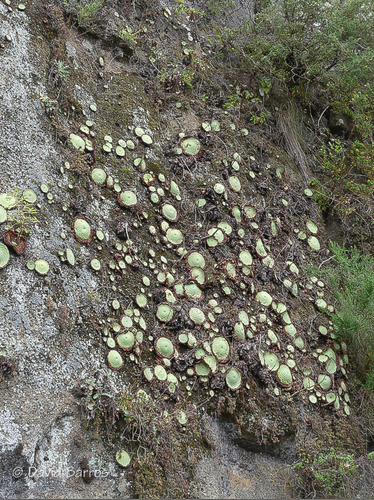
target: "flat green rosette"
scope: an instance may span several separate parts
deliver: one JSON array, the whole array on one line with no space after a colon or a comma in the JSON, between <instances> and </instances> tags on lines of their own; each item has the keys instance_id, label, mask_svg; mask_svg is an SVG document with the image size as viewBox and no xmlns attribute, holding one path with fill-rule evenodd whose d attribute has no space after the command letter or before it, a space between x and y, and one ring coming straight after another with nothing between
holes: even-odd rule
<instances>
[{"instance_id":1,"label":"flat green rosette","mask_svg":"<svg viewBox=\"0 0 374 500\"><path fill-rule=\"evenodd\" d=\"M305 389L310 391L314 389L315 385L315 384L314 380L307 376L308 377L305 377L303 381L303 385Z\"/></svg>"},{"instance_id":2,"label":"flat green rosette","mask_svg":"<svg viewBox=\"0 0 374 500\"><path fill-rule=\"evenodd\" d=\"M124 362L119 352L113 349L114 350L110 350L107 356L108 364L111 369L117 371L121 369L124 363Z\"/></svg>"},{"instance_id":3,"label":"flat green rosette","mask_svg":"<svg viewBox=\"0 0 374 500\"><path fill-rule=\"evenodd\" d=\"M225 186L221 183L216 183L213 188L216 193L219 194L223 194L225 191Z\"/></svg>"},{"instance_id":4,"label":"flat green rosette","mask_svg":"<svg viewBox=\"0 0 374 500\"><path fill-rule=\"evenodd\" d=\"M143 372L143 375L145 379L149 382L151 382L153 380L154 376L153 368L149 367L146 367Z\"/></svg>"},{"instance_id":5,"label":"flat green rosette","mask_svg":"<svg viewBox=\"0 0 374 500\"><path fill-rule=\"evenodd\" d=\"M17 202L17 198L13 196L9 193L3 193L5 194L0 194L0 205L4 208L6 209L10 209L16 206Z\"/></svg>"},{"instance_id":6,"label":"flat green rosette","mask_svg":"<svg viewBox=\"0 0 374 500\"><path fill-rule=\"evenodd\" d=\"M93 232L92 228L91 228L84 216L79 216L74 219L72 226L75 238L81 243L83 243L87 244L92 240Z\"/></svg>"},{"instance_id":7,"label":"flat green rosette","mask_svg":"<svg viewBox=\"0 0 374 500\"><path fill-rule=\"evenodd\" d=\"M9 251L6 245L2 243L0 243L0 269L4 268L8 265L10 258L10 256Z\"/></svg>"},{"instance_id":8,"label":"flat green rosette","mask_svg":"<svg viewBox=\"0 0 374 500\"><path fill-rule=\"evenodd\" d=\"M233 334L234 338L240 341L244 340L245 338L245 329L243 323L240 322L236 322L234 326L234 330Z\"/></svg>"},{"instance_id":9,"label":"flat green rosette","mask_svg":"<svg viewBox=\"0 0 374 500\"><path fill-rule=\"evenodd\" d=\"M31 189L26 189L25 191L24 189L22 196L24 200L31 204L33 204L36 202L37 198L37 194Z\"/></svg>"},{"instance_id":10,"label":"flat green rosette","mask_svg":"<svg viewBox=\"0 0 374 500\"><path fill-rule=\"evenodd\" d=\"M300 335L299 337L295 338L294 342L297 347L301 350L304 349L305 346L304 341Z\"/></svg>"},{"instance_id":11,"label":"flat green rosette","mask_svg":"<svg viewBox=\"0 0 374 500\"><path fill-rule=\"evenodd\" d=\"M79 151L84 151L85 149L85 144L86 146L85 140L81 137L75 134L70 134L69 138L71 143L74 147L76 149Z\"/></svg>"},{"instance_id":12,"label":"flat green rosette","mask_svg":"<svg viewBox=\"0 0 374 500\"><path fill-rule=\"evenodd\" d=\"M181 200L181 191L179 186L175 181L171 181L170 184L170 191L173 196L179 201Z\"/></svg>"},{"instance_id":13,"label":"flat green rosette","mask_svg":"<svg viewBox=\"0 0 374 500\"><path fill-rule=\"evenodd\" d=\"M217 224L218 228L222 229L226 235L230 235L231 234L233 230L231 225L227 222L226 221L222 221Z\"/></svg>"},{"instance_id":14,"label":"flat green rosette","mask_svg":"<svg viewBox=\"0 0 374 500\"><path fill-rule=\"evenodd\" d=\"M194 283L190 283L192 284L186 284L184 288L186 296L191 299L195 300L199 300L203 298L203 294L202 290Z\"/></svg>"},{"instance_id":15,"label":"flat green rosette","mask_svg":"<svg viewBox=\"0 0 374 500\"><path fill-rule=\"evenodd\" d=\"M146 145L148 146L152 145L153 141L151 137L147 134L143 134L141 137L142 142Z\"/></svg>"},{"instance_id":16,"label":"flat green rosette","mask_svg":"<svg viewBox=\"0 0 374 500\"><path fill-rule=\"evenodd\" d=\"M128 467L131 461L129 454L124 450L121 450L116 453L116 459L117 463L123 467Z\"/></svg>"},{"instance_id":17,"label":"flat green rosette","mask_svg":"<svg viewBox=\"0 0 374 500\"><path fill-rule=\"evenodd\" d=\"M171 320L173 316L173 310L169 304L160 304L158 307L156 314L157 318L162 322L167 322Z\"/></svg>"},{"instance_id":18,"label":"flat green rosette","mask_svg":"<svg viewBox=\"0 0 374 500\"><path fill-rule=\"evenodd\" d=\"M99 260L97 259L92 259L90 263L91 266L93 270L98 271L101 269L101 264Z\"/></svg>"},{"instance_id":19,"label":"flat green rosette","mask_svg":"<svg viewBox=\"0 0 374 500\"><path fill-rule=\"evenodd\" d=\"M321 373L318 377L318 383L323 390L329 390L332 384L332 381L329 375L328 375Z\"/></svg>"},{"instance_id":20,"label":"flat green rosette","mask_svg":"<svg viewBox=\"0 0 374 500\"><path fill-rule=\"evenodd\" d=\"M135 193L129 190L125 190L120 192L117 199L119 204L124 207L129 208L136 206L138 203L138 199Z\"/></svg>"},{"instance_id":21,"label":"flat green rosette","mask_svg":"<svg viewBox=\"0 0 374 500\"><path fill-rule=\"evenodd\" d=\"M188 419L188 417L186 413L182 410L181 410L177 413L176 418L181 425L185 425L187 423Z\"/></svg>"},{"instance_id":22,"label":"flat green rosette","mask_svg":"<svg viewBox=\"0 0 374 500\"><path fill-rule=\"evenodd\" d=\"M196 324L200 324L204 323L205 319L205 316L202 310L198 308L194 307L192 307L189 311L189 316L192 321Z\"/></svg>"},{"instance_id":23,"label":"flat green rosette","mask_svg":"<svg viewBox=\"0 0 374 500\"><path fill-rule=\"evenodd\" d=\"M203 269L205 268L205 259L201 253L197 252L193 252L191 253L190 253L187 259L187 261L190 267L197 267Z\"/></svg>"},{"instance_id":24,"label":"flat green rosette","mask_svg":"<svg viewBox=\"0 0 374 500\"><path fill-rule=\"evenodd\" d=\"M277 376L278 380L283 386L288 387L292 384L293 378L292 380L292 375L290 369L287 365L283 364L278 368L277 372Z\"/></svg>"},{"instance_id":25,"label":"flat green rosette","mask_svg":"<svg viewBox=\"0 0 374 500\"><path fill-rule=\"evenodd\" d=\"M134 132L137 137L142 137L145 133L145 131L140 127L135 127Z\"/></svg>"},{"instance_id":26,"label":"flat green rosette","mask_svg":"<svg viewBox=\"0 0 374 500\"><path fill-rule=\"evenodd\" d=\"M7 219L7 212L4 207L0 205L0 224L6 221Z\"/></svg>"},{"instance_id":27,"label":"flat green rosette","mask_svg":"<svg viewBox=\"0 0 374 500\"><path fill-rule=\"evenodd\" d=\"M264 246L262 239L258 239L256 243L256 251L259 256L263 258L267 256L267 252Z\"/></svg>"},{"instance_id":28,"label":"flat green rosette","mask_svg":"<svg viewBox=\"0 0 374 500\"><path fill-rule=\"evenodd\" d=\"M195 371L198 376L200 376L205 377L209 375L211 371L211 368L203 361L201 361L195 364Z\"/></svg>"},{"instance_id":29,"label":"flat green rosette","mask_svg":"<svg viewBox=\"0 0 374 500\"><path fill-rule=\"evenodd\" d=\"M330 404L334 402L335 402L336 398L336 396L333 392L329 392L331 393L326 394L326 402Z\"/></svg>"},{"instance_id":30,"label":"flat green rosette","mask_svg":"<svg viewBox=\"0 0 374 500\"><path fill-rule=\"evenodd\" d=\"M94 182L100 186L104 186L102 185L106 184L107 176L106 172L101 168L96 167L96 168L93 169L91 173L91 177Z\"/></svg>"},{"instance_id":31,"label":"flat green rosette","mask_svg":"<svg viewBox=\"0 0 374 500\"><path fill-rule=\"evenodd\" d=\"M163 205L162 209L162 213L165 218L171 222L177 222L177 221L179 217L179 212L172 204L168 203L167 203Z\"/></svg>"},{"instance_id":32,"label":"flat green rosette","mask_svg":"<svg viewBox=\"0 0 374 500\"><path fill-rule=\"evenodd\" d=\"M314 235L316 235L318 231L318 227L317 226L313 221L309 220L308 220L306 224L307 227L310 232Z\"/></svg>"},{"instance_id":33,"label":"flat green rosette","mask_svg":"<svg viewBox=\"0 0 374 500\"><path fill-rule=\"evenodd\" d=\"M118 335L116 338L117 343L122 350L126 351L131 350L133 347L135 343L135 339L134 335L131 331L127 331Z\"/></svg>"},{"instance_id":34,"label":"flat green rosette","mask_svg":"<svg viewBox=\"0 0 374 500\"><path fill-rule=\"evenodd\" d=\"M271 371L277 371L280 365L279 360L276 354L275 353L267 352L264 357L264 362L266 367Z\"/></svg>"},{"instance_id":35,"label":"flat green rosette","mask_svg":"<svg viewBox=\"0 0 374 500\"><path fill-rule=\"evenodd\" d=\"M136 302L137 304L140 308L144 308L147 304L147 297L143 294L137 294L136 298Z\"/></svg>"},{"instance_id":36,"label":"flat green rosette","mask_svg":"<svg viewBox=\"0 0 374 500\"><path fill-rule=\"evenodd\" d=\"M196 267L191 269L191 277L195 280L196 280L198 284L203 285L205 282L205 273L203 269L198 267Z\"/></svg>"},{"instance_id":37,"label":"flat green rosette","mask_svg":"<svg viewBox=\"0 0 374 500\"><path fill-rule=\"evenodd\" d=\"M39 259L35 261L35 270L41 275L46 275L49 271L50 267L49 264L46 260L42 259Z\"/></svg>"},{"instance_id":38,"label":"flat green rosette","mask_svg":"<svg viewBox=\"0 0 374 500\"><path fill-rule=\"evenodd\" d=\"M154 370L154 374L159 381L165 381L167 378L167 373L164 367L160 365L156 365Z\"/></svg>"},{"instance_id":39,"label":"flat green rosette","mask_svg":"<svg viewBox=\"0 0 374 500\"><path fill-rule=\"evenodd\" d=\"M71 249L68 248L66 251L66 257L69 264L73 266L75 265L75 258L74 254Z\"/></svg>"},{"instance_id":40,"label":"flat green rosette","mask_svg":"<svg viewBox=\"0 0 374 500\"><path fill-rule=\"evenodd\" d=\"M226 377L226 383L228 387L232 390L237 390L241 385L241 380L242 378L240 373L236 368L232 368L227 372Z\"/></svg>"},{"instance_id":41,"label":"flat green rosette","mask_svg":"<svg viewBox=\"0 0 374 500\"><path fill-rule=\"evenodd\" d=\"M155 349L158 355L163 358L168 358L168 359L172 357L174 353L174 346L173 344L168 338L164 337L159 337L155 342Z\"/></svg>"},{"instance_id":42,"label":"flat green rosette","mask_svg":"<svg viewBox=\"0 0 374 500\"><path fill-rule=\"evenodd\" d=\"M290 324L285 325L284 330L286 334L292 337L294 337L296 335L297 331L297 329L294 324L290 323Z\"/></svg>"},{"instance_id":43,"label":"flat green rosette","mask_svg":"<svg viewBox=\"0 0 374 500\"><path fill-rule=\"evenodd\" d=\"M330 374L332 374L336 373L337 367L336 362L334 361L335 360L331 358L327 361L326 366L326 371Z\"/></svg>"},{"instance_id":44,"label":"flat green rosette","mask_svg":"<svg viewBox=\"0 0 374 500\"><path fill-rule=\"evenodd\" d=\"M217 367L217 360L215 356L211 355L206 355L203 360L211 370L212 374L213 373L216 371Z\"/></svg>"},{"instance_id":45,"label":"flat green rosette","mask_svg":"<svg viewBox=\"0 0 374 500\"><path fill-rule=\"evenodd\" d=\"M239 178L236 176L230 176L229 178L229 182L230 186L234 192L240 192L241 190L241 184Z\"/></svg>"},{"instance_id":46,"label":"flat green rosette","mask_svg":"<svg viewBox=\"0 0 374 500\"><path fill-rule=\"evenodd\" d=\"M169 242L174 245L180 245L183 241L183 234L180 230L176 229L168 229L166 232L166 237Z\"/></svg>"},{"instance_id":47,"label":"flat green rosette","mask_svg":"<svg viewBox=\"0 0 374 500\"><path fill-rule=\"evenodd\" d=\"M273 299L270 294L265 291L261 291L257 293L255 298L256 298L257 301L264 306L269 307L271 304L273 300Z\"/></svg>"},{"instance_id":48,"label":"flat green rosette","mask_svg":"<svg viewBox=\"0 0 374 500\"><path fill-rule=\"evenodd\" d=\"M193 137L184 137L181 142L180 145L182 149L185 154L190 155L197 157L201 154L201 145L198 139L197 139Z\"/></svg>"},{"instance_id":49,"label":"flat green rosette","mask_svg":"<svg viewBox=\"0 0 374 500\"><path fill-rule=\"evenodd\" d=\"M317 253L320 249L320 243L318 239L314 236L310 236L308 239L308 243L312 250L317 251Z\"/></svg>"},{"instance_id":50,"label":"flat green rosette","mask_svg":"<svg viewBox=\"0 0 374 500\"><path fill-rule=\"evenodd\" d=\"M255 207L248 205L243 208L245 214L248 219L252 219L256 217L257 211Z\"/></svg>"},{"instance_id":51,"label":"flat green rosette","mask_svg":"<svg viewBox=\"0 0 374 500\"><path fill-rule=\"evenodd\" d=\"M115 151L117 156L122 157L126 156L125 155L125 151L123 147L119 145L115 147L117 148L116 149Z\"/></svg>"},{"instance_id":52,"label":"flat green rosette","mask_svg":"<svg viewBox=\"0 0 374 500\"><path fill-rule=\"evenodd\" d=\"M214 131L218 131L222 130L220 128L220 124L218 120L213 120L211 123L211 130Z\"/></svg>"},{"instance_id":53,"label":"flat green rosette","mask_svg":"<svg viewBox=\"0 0 374 500\"><path fill-rule=\"evenodd\" d=\"M240 261L246 266L248 266L252 265L253 261L251 253L247 250L244 250L240 252L239 257Z\"/></svg>"}]
</instances>

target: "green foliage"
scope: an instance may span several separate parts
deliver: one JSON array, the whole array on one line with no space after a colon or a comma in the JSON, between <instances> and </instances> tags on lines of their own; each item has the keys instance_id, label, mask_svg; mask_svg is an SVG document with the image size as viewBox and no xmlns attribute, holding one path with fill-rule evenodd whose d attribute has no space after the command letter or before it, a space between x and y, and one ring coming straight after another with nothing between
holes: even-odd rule
<instances>
[{"instance_id":1,"label":"green foliage","mask_svg":"<svg viewBox=\"0 0 374 500\"><path fill-rule=\"evenodd\" d=\"M338 140L333 142L329 142L327 146L321 147L317 156L317 159L322 170L330 176L333 181L338 181L342 187L357 193L364 193L368 194L373 191L374 171L374 145L356 141L351 144L347 144ZM363 181L363 177L369 179Z\"/></svg>"},{"instance_id":2,"label":"green foliage","mask_svg":"<svg viewBox=\"0 0 374 500\"><path fill-rule=\"evenodd\" d=\"M323 211L327 211L332 204L334 200L331 191L325 188L324 184L320 180L316 178L312 178L310 181L310 186L314 189L313 197L319 207Z\"/></svg>"},{"instance_id":3,"label":"green foliage","mask_svg":"<svg viewBox=\"0 0 374 500\"><path fill-rule=\"evenodd\" d=\"M374 19L371 0L351 0L343 2L336 0L329 2L322 0L280 0L276 2L264 2L265 6L251 23L247 23L245 27L237 32L235 44L246 63L255 73L267 75L285 84L293 94L301 97L304 103L310 102L317 89L330 106L351 116L357 129L364 136L368 136L372 127L372 120L374 116L374 35Z\"/></svg>"},{"instance_id":4,"label":"green foliage","mask_svg":"<svg viewBox=\"0 0 374 500\"><path fill-rule=\"evenodd\" d=\"M259 85L259 91L261 96L263 97L268 94L271 88L272 84L270 78L264 77L261 81Z\"/></svg>"},{"instance_id":5,"label":"green foliage","mask_svg":"<svg viewBox=\"0 0 374 500\"><path fill-rule=\"evenodd\" d=\"M192 81L193 82L195 75L194 71L185 69L187 70L182 71L181 75L181 79L184 84L189 87L193 87Z\"/></svg>"},{"instance_id":6,"label":"green foliage","mask_svg":"<svg viewBox=\"0 0 374 500\"><path fill-rule=\"evenodd\" d=\"M57 72L59 76L62 80L66 81L69 74L70 74L70 70L69 66L65 65L65 64L63 61L59 60L57 61L56 62L57 68Z\"/></svg>"},{"instance_id":7,"label":"green foliage","mask_svg":"<svg viewBox=\"0 0 374 500\"><path fill-rule=\"evenodd\" d=\"M369 389L374 393L374 366L372 366L366 378L365 386Z\"/></svg>"},{"instance_id":8,"label":"green foliage","mask_svg":"<svg viewBox=\"0 0 374 500\"><path fill-rule=\"evenodd\" d=\"M223 110L233 109L237 110L239 115L243 112L248 112L249 118L254 124L263 124L271 115L264 107L260 99L246 89L242 89L237 85L229 85L233 90L232 94L228 96L227 101L222 106ZM267 82L263 84L265 88L270 90L271 83ZM261 95L265 96L265 92Z\"/></svg>"},{"instance_id":9,"label":"green foliage","mask_svg":"<svg viewBox=\"0 0 374 500\"><path fill-rule=\"evenodd\" d=\"M118 36L126 43L131 47L133 47L137 44L139 32L133 32L131 28L126 26L122 26L124 27L119 28L117 32Z\"/></svg>"},{"instance_id":10,"label":"green foliage","mask_svg":"<svg viewBox=\"0 0 374 500\"><path fill-rule=\"evenodd\" d=\"M331 290L337 302L332 319L336 328L337 338L348 342L350 346L350 354L354 359L357 372L369 388L374 389L374 332L373 328L374 318L374 258L370 255L362 256L356 248L349 251L332 242L330 246L334 264L319 271L327 280Z\"/></svg>"},{"instance_id":11,"label":"green foliage","mask_svg":"<svg viewBox=\"0 0 374 500\"><path fill-rule=\"evenodd\" d=\"M227 14L228 11L232 11L235 7L235 3L231 0L209 0L208 3L208 9L207 9L210 15L215 16L219 16L223 14Z\"/></svg>"},{"instance_id":12,"label":"green foliage","mask_svg":"<svg viewBox=\"0 0 374 500\"><path fill-rule=\"evenodd\" d=\"M54 60L50 70L50 79L53 79L54 83L58 83L65 82L70 73L70 68L63 62L65 61L58 60Z\"/></svg>"},{"instance_id":13,"label":"green foliage","mask_svg":"<svg viewBox=\"0 0 374 500\"><path fill-rule=\"evenodd\" d=\"M177 2L178 6L174 8L174 12L177 14L185 14L189 16L191 20L195 20L203 16L205 11L201 11L197 9L186 5L186 4L185 0L177 0Z\"/></svg>"},{"instance_id":14,"label":"green foliage","mask_svg":"<svg viewBox=\"0 0 374 500\"><path fill-rule=\"evenodd\" d=\"M107 433L111 433L118 417L119 409L115 400L115 390L113 387L111 377L111 373L103 369L98 369L87 381L81 389L84 397L82 400L82 406L87 422L88 423L92 422L98 434L100 425L104 422Z\"/></svg>"},{"instance_id":15,"label":"green foliage","mask_svg":"<svg viewBox=\"0 0 374 500\"><path fill-rule=\"evenodd\" d=\"M19 187L14 187L9 194L10 196L15 198L16 202L15 207L8 211L8 215L7 222L8 222L7 229L17 231L21 234L28 235L30 231L30 225L39 222L38 218L36 216L38 212L34 205L25 200L21 192Z\"/></svg>"},{"instance_id":16,"label":"green foliage","mask_svg":"<svg viewBox=\"0 0 374 500\"><path fill-rule=\"evenodd\" d=\"M47 96L46 96L41 93L40 92L39 97L40 99L45 108L45 109L48 114L54 112L58 103L57 102L57 101L52 99Z\"/></svg>"},{"instance_id":17,"label":"green foliage","mask_svg":"<svg viewBox=\"0 0 374 500\"><path fill-rule=\"evenodd\" d=\"M104 0L63 0L63 4L66 9L70 12L74 13L77 17L78 26L82 25L86 21L92 21L96 13L101 9L104 4Z\"/></svg>"},{"instance_id":18,"label":"green foliage","mask_svg":"<svg viewBox=\"0 0 374 500\"><path fill-rule=\"evenodd\" d=\"M335 448L331 447L329 451L325 453L320 453L314 456L302 452L300 461L290 467L296 471L296 478L298 482L298 488L306 492L314 492L314 496L318 494L328 498L342 498L346 490L346 486L349 481L355 474L358 467L352 454L338 452Z\"/></svg>"},{"instance_id":19,"label":"green foliage","mask_svg":"<svg viewBox=\"0 0 374 500\"><path fill-rule=\"evenodd\" d=\"M370 227L372 227L374 206L372 200L374 192L374 145L357 141L351 143L337 140L330 142L326 145L321 147L316 156L321 172L318 178L311 179L310 184L314 191L314 198L321 209L326 212L330 210L338 214L343 224L346 235L351 234L357 240L358 234L357 230L364 225L366 229L365 239L370 240ZM352 218L360 219L360 226L354 223Z\"/></svg>"}]
</instances>

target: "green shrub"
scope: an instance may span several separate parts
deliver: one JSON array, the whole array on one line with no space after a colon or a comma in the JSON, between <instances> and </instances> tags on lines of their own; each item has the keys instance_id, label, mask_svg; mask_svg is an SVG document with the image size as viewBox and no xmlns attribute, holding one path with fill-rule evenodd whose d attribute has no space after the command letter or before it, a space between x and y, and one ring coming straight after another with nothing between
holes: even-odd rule
<instances>
[{"instance_id":1,"label":"green shrub","mask_svg":"<svg viewBox=\"0 0 374 500\"><path fill-rule=\"evenodd\" d=\"M374 19L371 0L351 0L343 2L339 0L280 0L276 2L262 1L263 7L252 22L247 23L243 29L237 31L236 46L250 68L260 76L266 75L286 85L294 96L300 96L305 105L315 99L316 91L322 100L336 110L348 114L354 121L356 127L365 138L370 134L374 112L374 87L372 83L374 79Z\"/></svg>"},{"instance_id":2,"label":"green shrub","mask_svg":"<svg viewBox=\"0 0 374 500\"><path fill-rule=\"evenodd\" d=\"M345 240L352 244L361 244L365 242L371 242L373 235L374 205L373 201L374 187L374 144L365 143L357 140L353 142L336 140L328 143L320 148L315 157L320 168L317 178L310 179L310 184L314 191L313 197L325 215L337 215L343 227Z\"/></svg>"},{"instance_id":3,"label":"green shrub","mask_svg":"<svg viewBox=\"0 0 374 500\"><path fill-rule=\"evenodd\" d=\"M320 453L313 457L308 454L302 453L299 462L290 467L296 471L297 488L307 496L314 491L313 499L317 493L318 494L328 498L343 498L342 494L346 493L347 487L349 487L349 479L355 475L358 466L355 462L353 455L342 452L338 452L336 449L331 447L329 451L325 453Z\"/></svg>"}]
</instances>

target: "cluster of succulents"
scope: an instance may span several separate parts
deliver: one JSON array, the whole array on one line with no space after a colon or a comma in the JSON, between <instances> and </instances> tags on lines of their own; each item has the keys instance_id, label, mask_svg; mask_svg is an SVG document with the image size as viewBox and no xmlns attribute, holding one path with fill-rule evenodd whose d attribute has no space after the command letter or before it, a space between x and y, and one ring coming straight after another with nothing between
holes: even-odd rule
<instances>
[{"instance_id":1,"label":"cluster of succulents","mask_svg":"<svg viewBox=\"0 0 374 500\"><path fill-rule=\"evenodd\" d=\"M26 248L26 237L29 233L29 229L31 224L39 222L36 216L37 210L34 206L37 200L37 194L31 189L26 189L21 193L20 188L14 187L10 192L0 194L0 224L7 222L7 228L3 235L4 244L1 244L0 251L0 268L6 267L10 260L10 254L8 248L12 250L15 254L19 255L25 252ZM40 274L41 267L39 265L36 269Z\"/></svg>"},{"instance_id":2,"label":"cluster of succulents","mask_svg":"<svg viewBox=\"0 0 374 500\"><path fill-rule=\"evenodd\" d=\"M91 167L90 181L107 196L112 196L124 218L118 236L104 237L103 231L94 227L89 213L79 214L71 221L72 234L80 244L88 246L88 267L103 280L108 280L112 294L109 316L101 319L103 340L108 348L107 363L112 370L119 372L133 363L141 368L145 381L163 389L165 397L178 398L183 391L190 395L192 386L197 380L212 398L225 388L231 391L248 390L254 367L259 365L269 392L275 398L290 389L310 404L328 404L349 414L349 398L345 382L348 360L346 343L335 341L333 328L326 313L333 311L326 285L316 277L306 277L301 264L317 257L321 247L317 237L319 230L310 190L298 194L297 201L308 209L295 220L291 205L295 198L284 181L284 166L262 167L256 159L225 145L214 173L205 177L200 189L193 188L164 169L155 173L149 165L154 164L153 151L161 147L143 127L133 127L133 137L125 139L105 134L99 158ZM203 134L217 134L228 125L213 120L202 124L202 133L194 135L181 133L169 142L168 151L173 153L176 162L204 165L206 161ZM95 152L97 137L93 118L82 125L77 134L71 133L68 141L73 149L85 154ZM315 313L313 322L303 322L294 310L296 300L309 302ZM58 252L61 260L72 266L81 261L74 249L66 247ZM48 263L42 259L27 262L27 267L44 275L49 269ZM0 220L5 220L11 202L0 195ZM9 250L0 243L0 268L9 262ZM131 178L127 178L110 158L131 167ZM116 460L126 468L130 460L126 451L120 450ZM267 199L257 191L264 184L277 195ZM39 186L51 204L55 200L47 184ZM248 346L255 355L249 360L242 354ZM36 202L32 191L25 193L31 203ZM66 161L60 172L71 169ZM185 414L177 417L185 422ZM96 114L96 105L89 110Z\"/></svg>"},{"instance_id":3,"label":"cluster of succulents","mask_svg":"<svg viewBox=\"0 0 374 500\"><path fill-rule=\"evenodd\" d=\"M109 347L108 364L114 370L121 370L124 354L143 367L144 378L149 382L164 384L170 394L176 393L183 382L189 388L188 377L197 377L212 396L217 377L223 377L228 388L234 391L247 385L247 372L238 361L239 348L244 342L256 346L260 363L269 373L268 381L277 397L284 390L301 387L311 404L321 399L338 407L341 401L348 414L347 398L342 398L337 386L336 373L342 378L346 373L347 358L339 354L340 346L335 342L335 349L319 355L313 372L303 366L306 355L316 355L308 346L310 332L304 330L291 320L290 304L295 296L312 301L319 314L334 307L326 303L324 285L320 280L304 277L299 265L320 250L317 223L310 218L300 219L299 227L294 227L294 236L287 234L280 214L288 209L287 188L283 186L284 196L280 200L280 207L267 211L258 203L247 204L244 192L249 188L241 179L241 174L255 181L259 175L244 163L241 154L234 152L231 159L221 161L232 173L224 179L211 180L216 203L227 215L203 232L201 223L197 223L198 235L191 241L181 205L191 193L184 197L176 179L167 180L167 174L156 174L147 168L147 152L138 151L132 163L139 174L139 186L124 186L102 166L95 165L91 172L91 178L98 186L115 190L119 206L142 219L141 223L134 222L131 229L145 226L154 243L148 253L148 259L141 256L143 250L131 251L135 243L128 237L124 244L115 242L115 258L109 262L110 271L125 274L130 267L132 275L147 271L142 277L141 290L133 296L134 305L133 318L139 320L137 325L127 315L125 323L109 318L112 324L104 329L104 338ZM197 137L180 133L174 151L177 157L183 154L198 161L203 155L203 146ZM290 257L283 260L273 252L280 243L296 250L300 256L296 263ZM155 338L145 325L145 321L139 310L157 319L160 331ZM134 151L135 141L119 139L115 154L124 158L124 150ZM271 271L274 283L264 283L261 287L254 277L260 268ZM191 351L196 361L186 367L184 375L174 369ZM207 133L221 131L219 121L203 122L202 129ZM81 216L76 221L85 226L85 235L74 233L79 241L88 243L91 233ZM207 187L195 201L198 209L203 215L208 202L204 196ZM152 146L152 138L144 140L144 129L135 126L134 134L146 146ZM144 348L154 354L154 365L144 364L141 354ZM319 325L318 335L333 337L332 326ZM104 152L112 152L113 138L108 135L104 137ZM207 286L207 275L213 274L218 285L211 291ZM228 331L220 327L219 317L230 317L230 327ZM245 303L240 310L232 305L233 299L242 296ZM122 313L123 307L120 300L115 299L112 305L115 312ZM276 178L283 184L284 168L276 167ZM164 300L155 305L152 297L162 291ZM96 270L101 268L99 259L91 259L91 267ZM307 204L311 195L307 189L303 195ZM155 258L157 253L161 255L158 268ZM116 334L115 340L108 331L112 328ZM175 332L175 324L179 320L182 324ZM266 351L261 345L260 339L265 339ZM139 329L141 319L144 327Z\"/></svg>"}]
</instances>

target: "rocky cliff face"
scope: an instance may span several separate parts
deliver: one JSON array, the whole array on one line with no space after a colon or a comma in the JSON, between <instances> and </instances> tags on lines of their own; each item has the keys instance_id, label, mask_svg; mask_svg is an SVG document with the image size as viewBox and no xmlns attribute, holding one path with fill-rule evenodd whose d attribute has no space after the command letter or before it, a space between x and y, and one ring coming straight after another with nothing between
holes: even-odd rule
<instances>
[{"instance_id":1,"label":"rocky cliff face","mask_svg":"<svg viewBox=\"0 0 374 500\"><path fill-rule=\"evenodd\" d=\"M22 255L10 254L9 263L0 272L0 349L4 368L0 390L0 498L111 498L150 497L284 498L285 464L293 461L303 438L313 440L313 431L328 433L344 428L351 413L347 388L347 346L337 342L325 311L333 307L323 282L305 275L302 265L325 260L323 224L303 177L276 140L242 114L236 102L243 98L230 75L212 63L215 46L199 22L199 3L193 12L167 3L90 2L91 10L71 0L64 2L29 2L22 8L0 2L0 132L0 193L29 190L36 194L37 221L29 223L26 250ZM26 214L29 205L14 193L2 199L8 221ZM233 24L250 11L246 2L228 20ZM251 90L251 76L240 72L241 88ZM128 452L131 466L122 468L115 458L125 457Z\"/></svg>"}]
</instances>

